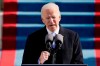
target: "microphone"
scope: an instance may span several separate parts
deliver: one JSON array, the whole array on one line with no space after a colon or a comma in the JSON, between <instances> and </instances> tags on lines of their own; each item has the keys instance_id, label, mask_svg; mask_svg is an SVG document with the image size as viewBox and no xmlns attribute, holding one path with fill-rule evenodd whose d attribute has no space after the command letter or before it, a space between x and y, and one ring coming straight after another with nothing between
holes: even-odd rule
<instances>
[{"instance_id":1,"label":"microphone","mask_svg":"<svg viewBox=\"0 0 100 66\"><path fill-rule=\"evenodd\" d=\"M60 48L61 50L61 47L63 43L63 36L60 34L56 34L55 38L54 39L56 45L54 50L52 54L52 64L55 64L56 62L56 53Z\"/></svg>"},{"instance_id":2,"label":"microphone","mask_svg":"<svg viewBox=\"0 0 100 66\"><path fill-rule=\"evenodd\" d=\"M57 51L59 48L60 50L63 43L63 36L61 34L57 34L55 37L55 41L56 45L55 50Z\"/></svg>"},{"instance_id":3,"label":"microphone","mask_svg":"<svg viewBox=\"0 0 100 66\"><path fill-rule=\"evenodd\" d=\"M51 34L47 34L45 38L46 49L50 52L51 52L53 40L53 35Z\"/></svg>"}]
</instances>

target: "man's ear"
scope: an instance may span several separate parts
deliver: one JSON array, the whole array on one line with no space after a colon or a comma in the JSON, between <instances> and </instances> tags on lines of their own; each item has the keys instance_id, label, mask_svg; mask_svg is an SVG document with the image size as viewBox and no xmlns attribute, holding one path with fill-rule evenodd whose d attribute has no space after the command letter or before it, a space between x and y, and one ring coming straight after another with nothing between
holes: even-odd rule
<instances>
[{"instance_id":1,"label":"man's ear","mask_svg":"<svg viewBox=\"0 0 100 66\"><path fill-rule=\"evenodd\" d=\"M61 16L59 16L59 22L61 20Z\"/></svg>"},{"instance_id":2,"label":"man's ear","mask_svg":"<svg viewBox=\"0 0 100 66\"><path fill-rule=\"evenodd\" d=\"M41 18L41 19L44 24L44 21L42 17Z\"/></svg>"}]
</instances>

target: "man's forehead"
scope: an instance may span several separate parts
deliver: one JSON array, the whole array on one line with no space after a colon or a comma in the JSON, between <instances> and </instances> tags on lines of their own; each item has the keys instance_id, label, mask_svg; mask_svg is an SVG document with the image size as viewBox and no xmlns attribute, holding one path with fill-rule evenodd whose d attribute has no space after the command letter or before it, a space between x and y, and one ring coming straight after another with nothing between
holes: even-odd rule
<instances>
[{"instance_id":1,"label":"man's forehead","mask_svg":"<svg viewBox=\"0 0 100 66\"><path fill-rule=\"evenodd\" d=\"M57 9L52 8L50 9L45 9L45 12L48 14L54 13L55 12L56 14L57 10Z\"/></svg>"},{"instance_id":2,"label":"man's forehead","mask_svg":"<svg viewBox=\"0 0 100 66\"><path fill-rule=\"evenodd\" d=\"M46 9L45 12L47 12L49 15L49 13L53 13L55 11L51 9Z\"/></svg>"}]
</instances>

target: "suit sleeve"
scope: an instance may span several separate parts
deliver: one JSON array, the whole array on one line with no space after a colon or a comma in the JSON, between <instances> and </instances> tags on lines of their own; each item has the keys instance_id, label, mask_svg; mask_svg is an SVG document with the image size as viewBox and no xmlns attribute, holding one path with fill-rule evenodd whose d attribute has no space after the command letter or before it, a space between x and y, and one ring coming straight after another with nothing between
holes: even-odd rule
<instances>
[{"instance_id":1,"label":"suit sleeve","mask_svg":"<svg viewBox=\"0 0 100 66\"><path fill-rule=\"evenodd\" d=\"M39 57L36 52L36 50L35 46L36 48L35 43L35 39L34 38L30 36L30 37L27 38L26 45L24 51L22 62L22 64L37 64L38 63L38 59Z\"/></svg>"},{"instance_id":2,"label":"suit sleeve","mask_svg":"<svg viewBox=\"0 0 100 66\"><path fill-rule=\"evenodd\" d=\"M73 51L72 64L83 64L83 58L82 49L79 37L80 36L76 33L74 38L73 45Z\"/></svg>"}]
</instances>

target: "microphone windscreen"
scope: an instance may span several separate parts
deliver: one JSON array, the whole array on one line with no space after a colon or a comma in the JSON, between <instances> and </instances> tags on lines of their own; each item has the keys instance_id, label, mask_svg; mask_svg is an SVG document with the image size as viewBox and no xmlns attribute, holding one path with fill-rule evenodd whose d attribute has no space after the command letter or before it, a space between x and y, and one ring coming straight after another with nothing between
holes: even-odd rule
<instances>
[{"instance_id":1,"label":"microphone windscreen","mask_svg":"<svg viewBox=\"0 0 100 66\"><path fill-rule=\"evenodd\" d=\"M63 43L63 36L60 34L56 34L55 39L55 41L61 42L62 45Z\"/></svg>"},{"instance_id":2,"label":"microphone windscreen","mask_svg":"<svg viewBox=\"0 0 100 66\"><path fill-rule=\"evenodd\" d=\"M52 42L53 40L53 35L51 34L47 34L45 38L45 44L48 42Z\"/></svg>"}]
</instances>

